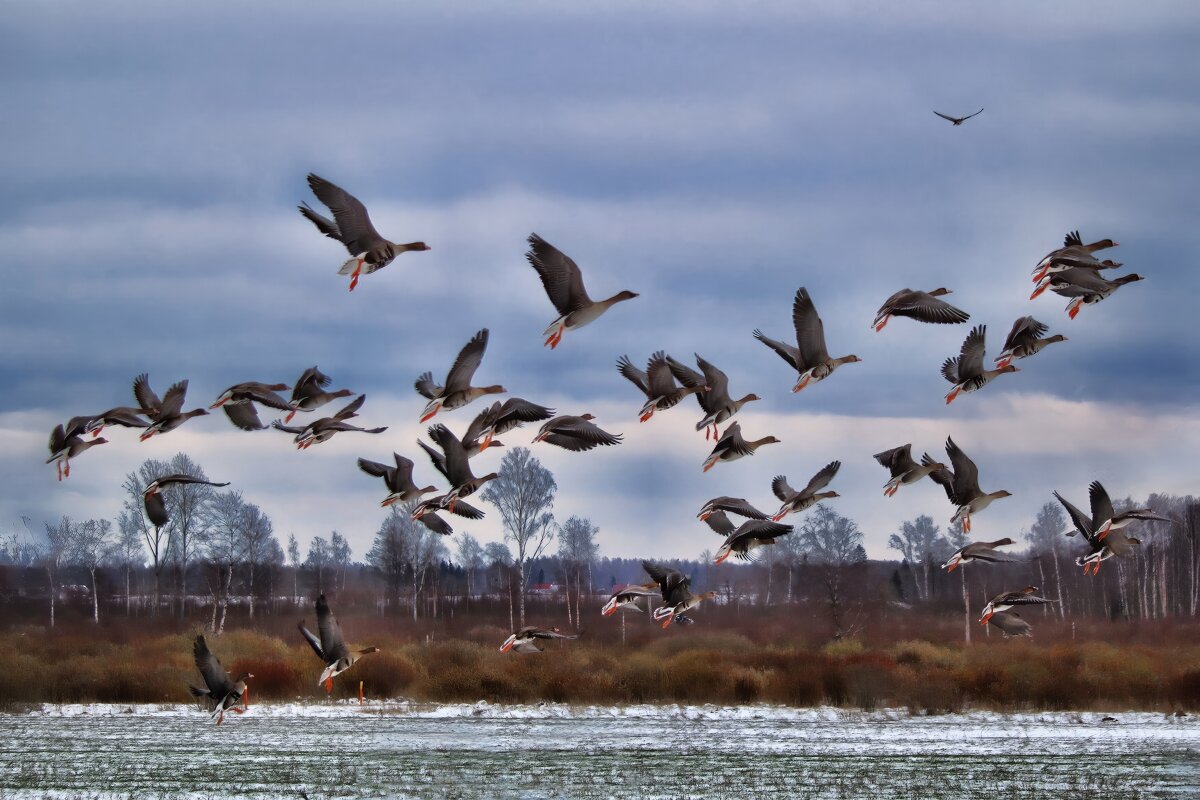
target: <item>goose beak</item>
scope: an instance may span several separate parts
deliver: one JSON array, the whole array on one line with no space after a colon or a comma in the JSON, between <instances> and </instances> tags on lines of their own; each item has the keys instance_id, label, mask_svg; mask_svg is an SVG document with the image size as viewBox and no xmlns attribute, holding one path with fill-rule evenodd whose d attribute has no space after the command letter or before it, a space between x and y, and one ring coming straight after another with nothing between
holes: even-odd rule
<instances>
[{"instance_id":1,"label":"goose beak","mask_svg":"<svg viewBox=\"0 0 1200 800\"><path fill-rule=\"evenodd\" d=\"M509 651L515 644L516 636L514 635L510 635L501 646L499 650L500 653L505 653Z\"/></svg>"},{"instance_id":2,"label":"goose beak","mask_svg":"<svg viewBox=\"0 0 1200 800\"><path fill-rule=\"evenodd\" d=\"M602 615L607 617L615 613L616 609L616 598L612 598L606 603L602 609Z\"/></svg>"}]
</instances>

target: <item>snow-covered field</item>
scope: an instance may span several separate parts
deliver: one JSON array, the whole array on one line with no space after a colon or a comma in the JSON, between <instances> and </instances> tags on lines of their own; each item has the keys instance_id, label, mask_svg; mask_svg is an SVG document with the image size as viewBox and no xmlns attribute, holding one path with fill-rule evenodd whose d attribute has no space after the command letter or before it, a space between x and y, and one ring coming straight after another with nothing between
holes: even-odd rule
<instances>
[{"instance_id":1,"label":"snow-covered field","mask_svg":"<svg viewBox=\"0 0 1200 800\"><path fill-rule=\"evenodd\" d=\"M429 705L394 703L253 705L244 716L229 715L219 729L192 705L49 705L27 714L0 715L0 798L148 798L519 797L523 798L686 797L1200 797L1200 718L1117 712L1112 722L1095 713L1002 714L983 712L915 718L902 711L857 712L826 708L675 706L588 707L559 705L493 706L487 704Z\"/></svg>"}]
</instances>

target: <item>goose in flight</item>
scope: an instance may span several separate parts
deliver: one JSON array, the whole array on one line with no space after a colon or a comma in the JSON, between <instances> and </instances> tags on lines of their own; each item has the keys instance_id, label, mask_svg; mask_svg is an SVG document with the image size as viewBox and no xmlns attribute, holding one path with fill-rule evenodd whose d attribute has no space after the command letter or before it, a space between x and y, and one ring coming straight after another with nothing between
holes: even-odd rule
<instances>
[{"instance_id":1,"label":"goose in flight","mask_svg":"<svg viewBox=\"0 0 1200 800\"><path fill-rule=\"evenodd\" d=\"M333 678L352 667L359 659L368 654L380 652L378 647L369 647L354 651L350 650L345 643L341 629L327 603L325 596L321 593L315 603L319 636L315 635L305 627L303 620L298 623L298 628L301 634L325 665L317 684L323 685L328 693L333 692Z\"/></svg>"},{"instance_id":2,"label":"goose in flight","mask_svg":"<svg viewBox=\"0 0 1200 800\"><path fill-rule=\"evenodd\" d=\"M339 268L338 275L351 275L349 290L354 291L361 274L370 274L387 266L401 253L411 251L426 251L432 249L423 242L399 243L388 241L375 229L363 204L355 197L334 184L311 173L306 178L315 196L334 214L332 220L315 211L305 201L298 207L301 214L315 225L320 232L344 245L352 257Z\"/></svg>"},{"instance_id":3,"label":"goose in flight","mask_svg":"<svg viewBox=\"0 0 1200 800\"><path fill-rule=\"evenodd\" d=\"M193 645L194 662L206 685L203 689L189 685L189 690L193 697L205 703L217 725L222 724L225 710L240 714L245 711L245 703L248 693L246 680L255 676L251 673L245 671L232 680L215 655L209 649L203 635L197 635Z\"/></svg>"},{"instance_id":4,"label":"goose in flight","mask_svg":"<svg viewBox=\"0 0 1200 800\"><path fill-rule=\"evenodd\" d=\"M848 355L833 359L827 351L822 321L806 288L802 287L796 293L793 304L792 320L797 342L795 346L768 338L758 329L753 332L754 337L776 352L779 356L799 373L792 392L799 392L811 383L816 383L828 377L842 364L860 362L860 358L855 355Z\"/></svg>"},{"instance_id":5,"label":"goose in flight","mask_svg":"<svg viewBox=\"0 0 1200 800\"><path fill-rule=\"evenodd\" d=\"M526 255L528 261L538 274L550 300L560 315L542 334L546 336L545 345L554 350L561 341L565 331L578 329L594 321L617 303L638 297L637 293L628 290L622 291L605 300L593 301L587 294L580 269L573 260L533 232L527 239L530 248Z\"/></svg>"},{"instance_id":6,"label":"goose in flight","mask_svg":"<svg viewBox=\"0 0 1200 800\"><path fill-rule=\"evenodd\" d=\"M432 373L426 372L419 376L414 385L417 392L429 400L419 420L423 424L442 410L450 410L462 407L485 395L505 393L506 389L499 385L472 387L469 382L480 365L488 344L489 332L487 328L479 330L460 351L448 372L444 385L435 385L432 379Z\"/></svg>"}]
</instances>

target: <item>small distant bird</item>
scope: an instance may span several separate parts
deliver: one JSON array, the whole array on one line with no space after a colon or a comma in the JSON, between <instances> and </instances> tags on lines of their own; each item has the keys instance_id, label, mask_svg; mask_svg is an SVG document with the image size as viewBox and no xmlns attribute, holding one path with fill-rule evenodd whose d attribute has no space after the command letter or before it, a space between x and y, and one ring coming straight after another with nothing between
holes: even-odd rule
<instances>
[{"instance_id":1,"label":"small distant bird","mask_svg":"<svg viewBox=\"0 0 1200 800\"><path fill-rule=\"evenodd\" d=\"M746 518L764 520L769 519L768 515L756 508L743 498L735 498L727 496L721 496L712 499L705 503L697 517L703 521L713 514L720 511L733 513Z\"/></svg>"},{"instance_id":2,"label":"small distant bird","mask_svg":"<svg viewBox=\"0 0 1200 800\"><path fill-rule=\"evenodd\" d=\"M317 617L319 638L306 628L303 620L298 623L299 631L325 665L317 684L323 685L328 693L332 693L333 685L333 678L352 667L359 659L368 654L380 652L378 647L369 647L352 652L345 643L341 629L327 603L325 596L321 594L316 600L315 607Z\"/></svg>"},{"instance_id":3,"label":"small distant bird","mask_svg":"<svg viewBox=\"0 0 1200 800\"><path fill-rule=\"evenodd\" d=\"M564 634L558 628L544 629L528 626L511 634L499 648L499 652L504 653L510 650L525 654L542 652L543 648L538 644L539 640L549 640L553 639L570 640L579 639L579 634Z\"/></svg>"},{"instance_id":4,"label":"small distant bird","mask_svg":"<svg viewBox=\"0 0 1200 800\"><path fill-rule=\"evenodd\" d=\"M1037 596L1038 587L1033 586L1027 586L1020 590L1004 592L992 598L983 609L979 622L985 625L994 614L1005 612L1018 605L1039 605L1055 603L1059 601L1044 598Z\"/></svg>"},{"instance_id":5,"label":"small distant bird","mask_svg":"<svg viewBox=\"0 0 1200 800\"><path fill-rule=\"evenodd\" d=\"M380 504L382 508L398 503L405 503L418 500L424 494L436 491L436 487L431 485L419 489L412 480L414 462L394 452L395 467L362 458L357 459L358 467L366 474L382 478L389 491L388 495Z\"/></svg>"},{"instance_id":6,"label":"small distant bird","mask_svg":"<svg viewBox=\"0 0 1200 800\"><path fill-rule=\"evenodd\" d=\"M1068 337L1058 334L1040 339L1049 327L1030 316L1025 316L1016 320L1005 342L1000 355L994 360L998 368L1006 367L1015 359L1022 359L1036 354L1049 344L1066 341Z\"/></svg>"},{"instance_id":7,"label":"small distant bird","mask_svg":"<svg viewBox=\"0 0 1200 800\"><path fill-rule=\"evenodd\" d=\"M887 299L878 311L872 325L877 333L885 327L892 316L907 317L922 322L940 324L955 324L969 321L970 314L937 298L952 293L950 289L940 288L927 292L905 288L897 292Z\"/></svg>"},{"instance_id":8,"label":"small distant bird","mask_svg":"<svg viewBox=\"0 0 1200 800\"><path fill-rule=\"evenodd\" d=\"M55 463L57 468L57 477L60 482L70 475L70 469L69 460L96 445L107 443L108 439L100 438L95 438L85 441L81 438L76 427L69 433L61 423L52 430L49 440L49 450L51 454L46 463Z\"/></svg>"},{"instance_id":9,"label":"small distant bird","mask_svg":"<svg viewBox=\"0 0 1200 800\"><path fill-rule=\"evenodd\" d=\"M951 573L962 564L972 561L991 562L1013 562L1021 560L997 551L997 548L1016 544L1011 538L1004 538L996 541L970 543L956 551L941 567Z\"/></svg>"},{"instance_id":10,"label":"small distant bird","mask_svg":"<svg viewBox=\"0 0 1200 800\"><path fill-rule=\"evenodd\" d=\"M358 199L334 184L311 173L306 178L315 196L333 213L333 221L316 212L305 201L298 207L301 214L313 223L321 233L343 244L352 257L339 268L338 275L351 275L349 290L354 291L361 273L370 274L387 266L401 253L411 251L426 251L432 249L423 242L397 243L386 240L374 227L364 206Z\"/></svg>"},{"instance_id":11,"label":"small distant bird","mask_svg":"<svg viewBox=\"0 0 1200 800\"><path fill-rule=\"evenodd\" d=\"M254 402L282 411L289 411L291 407L287 400L275 393L290 389L285 383L267 384L259 382L244 382L230 387L221 394L214 403L209 406L209 411L221 407L234 427L249 431L265 429L254 406Z\"/></svg>"},{"instance_id":12,"label":"small distant bird","mask_svg":"<svg viewBox=\"0 0 1200 800\"><path fill-rule=\"evenodd\" d=\"M312 411L335 399L353 396L354 392L344 388L333 392L323 391L331 382L331 378L320 372L318 368L314 366L305 370L293 387L291 400L288 404L291 411L284 419L285 423L290 422L297 411Z\"/></svg>"},{"instance_id":13,"label":"small distant bird","mask_svg":"<svg viewBox=\"0 0 1200 800\"><path fill-rule=\"evenodd\" d=\"M218 487L228 486L230 482L215 482L181 473L175 473L156 478L143 489L142 495L146 516L156 528L163 528L169 521L169 517L162 492L174 485L193 485L197 484Z\"/></svg>"},{"instance_id":14,"label":"small distant bird","mask_svg":"<svg viewBox=\"0 0 1200 800\"><path fill-rule=\"evenodd\" d=\"M445 497L444 507L453 512L457 501L472 494L488 482L499 476L495 472L476 478L472 471L466 451L459 439L445 425L436 425L428 428L428 434L433 442L441 448L442 452L438 452L423 442L418 443L429 456L434 465L450 484L451 490Z\"/></svg>"},{"instance_id":15,"label":"small distant bird","mask_svg":"<svg viewBox=\"0 0 1200 800\"><path fill-rule=\"evenodd\" d=\"M799 392L811 383L819 382L833 373L842 364L860 362L860 358L854 354L832 359L827 351L822 322L806 289L802 286L795 294L792 314L797 343L796 347L768 338L758 329L753 332L754 337L775 351L783 360L796 369L799 375L792 391Z\"/></svg>"},{"instance_id":16,"label":"small distant bird","mask_svg":"<svg viewBox=\"0 0 1200 800\"><path fill-rule=\"evenodd\" d=\"M475 372L480 365L488 343L489 332L486 328L477 332L461 350L447 374L444 386L434 384L430 372L422 373L414 384L417 392L429 400L419 420L423 424L442 410L450 410L462 407L487 394L506 393L504 386L471 387L470 382Z\"/></svg>"},{"instance_id":17,"label":"small distant bird","mask_svg":"<svg viewBox=\"0 0 1200 800\"><path fill-rule=\"evenodd\" d=\"M1003 373L1020 371L1017 367L1010 364L996 369L984 370L985 343L986 325L978 325L970 332L964 341L958 357L950 357L945 360L941 369L943 377L954 386L945 397L946 404L950 404L962 392L970 393L976 391L989 383Z\"/></svg>"},{"instance_id":18,"label":"small distant bird","mask_svg":"<svg viewBox=\"0 0 1200 800\"><path fill-rule=\"evenodd\" d=\"M608 433L590 421L596 418L589 413L578 416L562 415L545 422L532 442L544 442L558 446L570 451L587 451L599 446L613 446L621 443L622 435Z\"/></svg>"},{"instance_id":19,"label":"small distant bird","mask_svg":"<svg viewBox=\"0 0 1200 800\"><path fill-rule=\"evenodd\" d=\"M761 400L757 394L748 394L736 400L732 399L728 389L728 377L724 372L695 353L694 355L701 372L697 372L669 357L668 363L673 374L683 385L690 388L707 387L706 391L699 391L694 395L706 416L694 426L697 431L704 429L706 433L706 441L710 438L716 441L719 437L719 425L731 419L746 403Z\"/></svg>"},{"instance_id":20,"label":"small distant bird","mask_svg":"<svg viewBox=\"0 0 1200 800\"><path fill-rule=\"evenodd\" d=\"M580 269L574 261L534 232L528 238L529 250L525 255L530 264L538 273L548 297L560 315L543 333L547 338L544 344L554 350L561 341L565 331L578 329L597 319L616 303L639 297L637 293L626 290L601 301L593 301L587 294Z\"/></svg>"},{"instance_id":21,"label":"small distant bird","mask_svg":"<svg viewBox=\"0 0 1200 800\"><path fill-rule=\"evenodd\" d=\"M197 635L193 645L194 662L204 681L206 688L202 689L189 685L189 690L193 697L203 701L218 725L222 724L225 710L240 714L244 712L246 706L236 707L245 699L247 692L246 680L255 676L251 673L245 671L232 680L215 655L209 650L203 635Z\"/></svg>"},{"instance_id":22,"label":"small distant bird","mask_svg":"<svg viewBox=\"0 0 1200 800\"><path fill-rule=\"evenodd\" d=\"M714 563L721 564L731 555L743 561L754 561L752 550L775 543L777 538L789 534L794 530L793 526L766 520L748 519L736 528L724 511L717 511L704 520L713 532L726 538L715 554Z\"/></svg>"},{"instance_id":23,"label":"small distant bird","mask_svg":"<svg viewBox=\"0 0 1200 800\"><path fill-rule=\"evenodd\" d=\"M932 459L927 453L923 454L923 461L919 464L911 457L911 443L878 453L873 456L878 463L889 470L892 478L884 485L884 495L890 497L895 495L901 486L916 483L938 469L945 469L945 465Z\"/></svg>"},{"instance_id":24,"label":"small distant bird","mask_svg":"<svg viewBox=\"0 0 1200 800\"><path fill-rule=\"evenodd\" d=\"M662 628L668 628L673 622L690 623L691 619L685 616L686 612L697 606L702 602L716 597L716 592L710 591L697 595L690 590L690 579L677 570L643 559L642 567L652 579L657 582L663 599L663 605L656 608L651 617L656 621L663 621Z\"/></svg>"},{"instance_id":25,"label":"small distant bird","mask_svg":"<svg viewBox=\"0 0 1200 800\"><path fill-rule=\"evenodd\" d=\"M179 381L170 387L161 400L149 385L147 374L143 373L135 378L133 389L134 395L141 408L141 413L153 421L140 436L140 441L145 441L157 434L170 432L195 416L207 415L208 411L202 408L197 408L183 413L182 408L188 386L188 380Z\"/></svg>"},{"instance_id":26,"label":"small distant bird","mask_svg":"<svg viewBox=\"0 0 1200 800\"><path fill-rule=\"evenodd\" d=\"M677 386L667 357L664 351L656 351L648 360L646 371L639 370L625 354L618 359L617 368L620 373L638 388L647 399L639 411L639 421L643 423L651 419L656 410L666 410L676 405L690 394L709 391L706 385L686 386L682 387Z\"/></svg>"},{"instance_id":27,"label":"small distant bird","mask_svg":"<svg viewBox=\"0 0 1200 800\"><path fill-rule=\"evenodd\" d=\"M955 126L960 126L967 120L981 113L985 109L981 108L979 111L964 117L953 117L934 110L933 113L938 116L950 122Z\"/></svg>"},{"instance_id":28,"label":"small distant bird","mask_svg":"<svg viewBox=\"0 0 1200 800\"><path fill-rule=\"evenodd\" d=\"M717 462L730 462L746 456L752 456L759 447L769 444L782 442L778 438L771 436L749 441L742 436L739 423L735 421L729 425L704 462L702 472L708 472Z\"/></svg>"},{"instance_id":29,"label":"small distant bird","mask_svg":"<svg viewBox=\"0 0 1200 800\"><path fill-rule=\"evenodd\" d=\"M962 519L964 532L971 532L971 515L980 513L995 500L1011 496L1010 492L1002 490L985 494L980 490L978 482L978 469L974 462L948 437L945 448L954 469L936 469L930 473L931 478L944 488L951 503L956 506L956 512L951 519L951 523ZM922 460L923 464L929 465L930 460L927 454Z\"/></svg>"},{"instance_id":30,"label":"small distant bird","mask_svg":"<svg viewBox=\"0 0 1200 800\"><path fill-rule=\"evenodd\" d=\"M304 427L288 426L275 419L270 425L274 428L294 435L294 442L298 449L307 449L313 445L327 441L339 432L361 432L369 434L379 434L387 430L386 426L368 429L349 424L346 420L356 417L365 400L365 394L360 396L330 417L321 418Z\"/></svg>"},{"instance_id":31,"label":"small distant bird","mask_svg":"<svg viewBox=\"0 0 1200 800\"><path fill-rule=\"evenodd\" d=\"M783 504L772 519L777 522L790 513L798 513L807 509L822 500L841 496L836 491L822 492L819 491L829 484L840 468L840 460L829 463L814 475L804 489L797 491L788 484L786 476L776 475L772 482L772 491Z\"/></svg>"},{"instance_id":32,"label":"small distant bird","mask_svg":"<svg viewBox=\"0 0 1200 800\"><path fill-rule=\"evenodd\" d=\"M1133 282L1144 280L1142 276L1132 273L1109 280L1101 277L1093 270L1072 267L1064 271L1048 275L1037 286L1030 299L1034 299L1047 288L1060 296L1072 298L1065 309L1072 320L1077 316L1083 305L1092 305L1100 302L1110 296L1120 287Z\"/></svg>"},{"instance_id":33,"label":"small distant bird","mask_svg":"<svg viewBox=\"0 0 1200 800\"><path fill-rule=\"evenodd\" d=\"M652 597L658 593L658 585L656 581L639 585L627 585L613 591L608 600L602 608L602 616L610 616L622 609L642 612L640 601L644 598Z\"/></svg>"},{"instance_id":34,"label":"small distant bird","mask_svg":"<svg viewBox=\"0 0 1200 800\"><path fill-rule=\"evenodd\" d=\"M989 617L988 622L998 628L1005 638L1018 637L1027 637L1032 638L1032 626L1021 618L1015 611L996 612Z\"/></svg>"},{"instance_id":35,"label":"small distant bird","mask_svg":"<svg viewBox=\"0 0 1200 800\"><path fill-rule=\"evenodd\" d=\"M1053 251L1041 259L1033 270L1033 282L1038 283L1050 273L1063 271L1075 267L1096 270L1109 269L1121 266L1121 264L1109 260L1099 261L1091 254L1101 250L1115 247L1119 244L1110 239L1105 239L1086 245L1082 243L1079 231L1073 231L1064 236L1064 246Z\"/></svg>"}]
</instances>

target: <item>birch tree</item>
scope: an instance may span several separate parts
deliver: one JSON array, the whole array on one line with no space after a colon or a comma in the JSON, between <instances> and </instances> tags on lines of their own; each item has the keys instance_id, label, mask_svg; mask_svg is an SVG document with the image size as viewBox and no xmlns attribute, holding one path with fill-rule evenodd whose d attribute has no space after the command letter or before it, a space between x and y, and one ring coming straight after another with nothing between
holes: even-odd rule
<instances>
[{"instance_id":1,"label":"birch tree","mask_svg":"<svg viewBox=\"0 0 1200 800\"><path fill-rule=\"evenodd\" d=\"M527 448L515 448L506 454L502 460L497 478L487 484L482 493L482 499L496 507L500 514L505 530L505 540L514 543L516 550L516 563L519 591L518 595L519 625L525 626L525 598L531 562L539 558L555 538L555 523L551 511L557 486L552 475Z\"/></svg>"}]
</instances>

